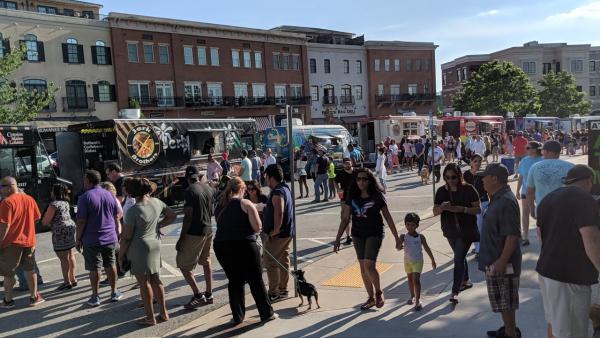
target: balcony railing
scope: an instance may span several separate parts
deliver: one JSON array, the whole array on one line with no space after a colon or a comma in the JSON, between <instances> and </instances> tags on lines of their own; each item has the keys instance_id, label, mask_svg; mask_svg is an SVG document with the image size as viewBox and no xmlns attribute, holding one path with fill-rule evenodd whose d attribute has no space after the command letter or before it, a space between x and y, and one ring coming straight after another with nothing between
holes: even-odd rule
<instances>
[{"instance_id":1,"label":"balcony railing","mask_svg":"<svg viewBox=\"0 0 600 338\"><path fill-rule=\"evenodd\" d=\"M305 105L310 104L310 97L246 97L214 96L207 97L199 96L175 97L141 97L128 97L129 107L132 108L132 104L135 100L141 108L168 107L241 107L266 106L284 106L288 104L293 105Z\"/></svg>"},{"instance_id":2,"label":"balcony railing","mask_svg":"<svg viewBox=\"0 0 600 338\"><path fill-rule=\"evenodd\" d=\"M63 112L90 112L95 111L95 103L93 97L62 97L63 107Z\"/></svg>"},{"instance_id":3,"label":"balcony railing","mask_svg":"<svg viewBox=\"0 0 600 338\"><path fill-rule=\"evenodd\" d=\"M354 96L340 96L339 99L341 105L354 105L355 101Z\"/></svg>"},{"instance_id":4,"label":"balcony railing","mask_svg":"<svg viewBox=\"0 0 600 338\"><path fill-rule=\"evenodd\" d=\"M403 102L426 101L431 101L435 99L435 95L430 93L428 94L403 94L381 95L375 95L375 99L376 103L388 103Z\"/></svg>"},{"instance_id":5,"label":"balcony railing","mask_svg":"<svg viewBox=\"0 0 600 338\"><path fill-rule=\"evenodd\" d=\"M57 107L56 102L54 99L47 105L49 106L44 107L42 110L43 113L50 113L57 112Z\"/></svg>"},{"instance_id":6,"label":"balcony railing","mask_svg":"<svg viewBox=\"0 0 600 338\"><path fill-rule=\"evenodd\" d=\"M336 105L337 103L337 98L334 96L323 96L322 101L324 106L325 105Z\"/></svg>"}]
</instances>

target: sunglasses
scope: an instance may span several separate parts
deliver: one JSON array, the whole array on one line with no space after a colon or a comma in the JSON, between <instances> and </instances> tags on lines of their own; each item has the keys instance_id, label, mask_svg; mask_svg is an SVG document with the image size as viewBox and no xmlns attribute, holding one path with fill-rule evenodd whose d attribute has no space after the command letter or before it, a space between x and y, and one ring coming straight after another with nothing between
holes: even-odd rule
<instances>
[{"instance_id":1,"label":"sunglasses","mask_svg":"<svg viewBox=\"0 0 600 338\"><path fill-rule=\"evenodd\" d=\"M457 180L458 178L458 176L454 175L452 176L445 176L444 178L447 180Z\"/></svg>"},{"instance_id":2,"label":"sunglasses","mask_svg":"<svg viewBox=\"0 0 600 338\"><path fill-rule=\"evenodd\" d=\"M359 181L366 181L370 180L366 177L357 177L356 179L357 183Z\"/></svg>"}]
</instances>

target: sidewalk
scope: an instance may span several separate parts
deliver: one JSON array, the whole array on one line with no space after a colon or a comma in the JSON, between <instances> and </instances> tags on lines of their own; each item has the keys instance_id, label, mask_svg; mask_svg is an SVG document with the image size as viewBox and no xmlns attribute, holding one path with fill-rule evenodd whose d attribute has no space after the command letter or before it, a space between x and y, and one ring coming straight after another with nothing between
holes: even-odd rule
<instances>
[{"instance_id":1,"label":"sidewalk","mask_svg":"<svg viewBox=\"0 0 600 338\"><path fill-rule=\"evenodd\" d=\"M476 269L476 262L473 255L469 255L469 267L474 287L458 296L460 303L454 308L447 300L451 286L452 271L451 250L441 232L437 217L422 222L421 229L434 252L438 267L434 272L427 257L422 277L422 300L424 307L422 311L415 312L405 303L409 296L403 265L403 253L395 250L392 235L387 233L378 262L391 264L391 268L380 275L386 301L384 308L361 312L359 307L366 299L366 292L363 288L323 286L324 282L346 270L357 262L353 247L346 247L338 254L332 254L306 268L307 279L318 287L321 308L317 309L313 301L313 309L306 312L306 306L298 308L299 298L291 298L273 305L281 319L260 326L257 312L253 305L247 313L245 323L233 329L229 323L231 318L229 307L223 307L170 333L169 337L201 336L206 337L366 337L376 332L377 336L427 337L486 337L485 331L501 326L500 316L491 312L483 274ZM537 284L537 276L534 271L539 245L533 230L530 236L532 244L524 250L520 295L521 307L517 314L518 322L524 337L543 337L545 333L545 323L541 298ZM361 279L359 275L349 276L349 284ZM249 296L246 304L253 304L253 299Z\"/></svg>"}]
</instances>

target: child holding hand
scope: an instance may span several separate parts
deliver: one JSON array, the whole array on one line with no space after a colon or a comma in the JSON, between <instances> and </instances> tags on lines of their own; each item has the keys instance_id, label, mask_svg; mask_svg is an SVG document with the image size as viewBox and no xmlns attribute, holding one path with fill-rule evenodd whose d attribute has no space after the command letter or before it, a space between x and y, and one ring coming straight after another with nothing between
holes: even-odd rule
<instances>
[{"instance_id":1,"label":"child holding hand","mask_svg":"<svg viewBox=\"0 0 600 338\"><path fill-rule=\"evenodd\" d=\"M433 269L436 269L436 263L431 250L426 241L425 237L417 232L420 220L419 216L415 213L408 213L404 220L407 233L400 236L400 245L399 249L404 249L404 265L407 276L411 298L407 302L408 305L414 305L414 311L419 311L423 308L420 302L421 285L420 280L420 275L423 269L423 255L422 251L423 247L431 260Z\"/></svg>"}]
</instances>

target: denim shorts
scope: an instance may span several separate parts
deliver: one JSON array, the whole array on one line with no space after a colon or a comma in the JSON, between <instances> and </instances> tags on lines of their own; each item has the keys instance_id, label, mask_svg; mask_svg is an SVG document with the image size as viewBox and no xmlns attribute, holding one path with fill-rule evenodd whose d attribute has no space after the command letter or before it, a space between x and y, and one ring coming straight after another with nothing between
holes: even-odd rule
<instances>
[{"instance_id":1,"label":"denim shorts","mask_svg":"<svg viewBox=\"0 0 600 338\"><path fill-rule=\"evenodd\" d=\"M117 243L108 245L100 246L90 246L84 247L83 252L85 263L85 269L88 271L94 271L99 270L103 267L105 268L109 268L116 265L116 257Z\"/></svg>"}]
</instances>

